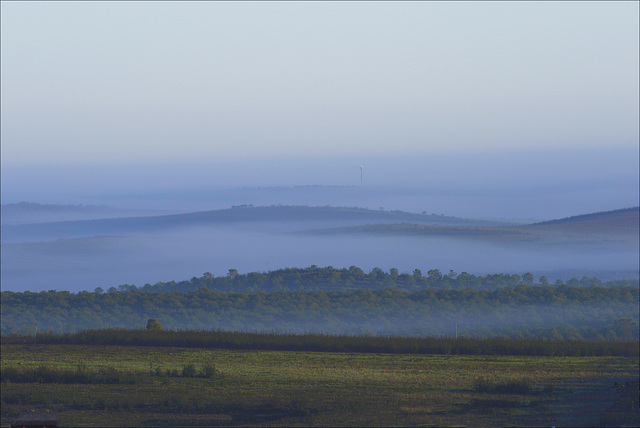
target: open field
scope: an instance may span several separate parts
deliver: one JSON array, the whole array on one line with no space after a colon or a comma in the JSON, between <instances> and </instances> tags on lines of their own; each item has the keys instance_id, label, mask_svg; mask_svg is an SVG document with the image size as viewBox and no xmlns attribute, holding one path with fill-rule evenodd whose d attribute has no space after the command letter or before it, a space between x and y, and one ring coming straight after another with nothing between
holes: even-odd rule
<instances>
[{"instance_id":1,"label":"open field","mask_svg":"<svg viewBox=\"0 0 640 428\"><path fill-rule=\"evenodd\" d=\"M638 357L446 356L442 355L330 353L155 347L76 345L2 344L2 371L14 369L28 370L42 365L75 371L80 364L88 372L99 372L111 367L133 376L134 381L111 384L79 384L2 382L2 425L6 426L21 412L31 410L56 412L61 426L256 425L379 425L465 425L470 426L547 425L592 426L607 420L611 425L623 425L609 410L619 395L613 383L638 380ZM198 374L206 364L214 364L220 373L207 378L179 376L190 363ZM508 385L512 380L524 384L524 389L501 392L490 385ZM635 413L627 413L638 420L637 401Z\"/></svg>"}]
</instances>

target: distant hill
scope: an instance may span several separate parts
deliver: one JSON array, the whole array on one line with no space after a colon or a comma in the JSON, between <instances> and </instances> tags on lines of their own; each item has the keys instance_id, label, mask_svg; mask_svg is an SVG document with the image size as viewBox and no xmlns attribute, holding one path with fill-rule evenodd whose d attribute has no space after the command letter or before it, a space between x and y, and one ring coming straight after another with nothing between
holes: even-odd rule
<instances>
[{"instance_id":1,"label":"distant hill","mask_svg":"<svg viewBox=\"0 0 640 428\"><path fill-rule=\"evenodd\" d=\"M541 228L552 230L559 230L567 232L583 232L590 233L623 234L634 233L638 235L640 222L640 207L634 207L623 209L575 216L532 224L530 227Z\"/></svg>"},{"instance_id":2,"label":"distant hill","mask_svg":"<svg viewBox=\"0 0 640 428\"><path fill-rule=\"evenodd\" d=\"M169 215L109 218L30 224L2 225L2 241L9 242L112 235L128 235L189 227L214 227L249 224L253 227L270 232L289 232L323 234L361 233L445 237L463 239L479 239L511 244L547 243L637 246L639 229L639 207L583 215L527 225L516 225L504 222L460 218L440 215L366 209L353 207L266 206L239 205L228 209Z\"/></svg>"},{"instance_id":3,"label":"distant hill","mask_svg":"<svg viewBox=\"0 0 640 428\"><path fill-rule=\"evenodd\" d=\"M375 224L311 231L313 233L334 234L343 233L364 233L402 235L412 235L430 237L443 237L463 239L480 239L506 244L532 244L601 245L617 247L637 247L639 239L639 207L596 213L527 225L471 225L395 224Z\"/></svg>"},{"instance_id":4,"label":"distant hill","mask_svg":"<svg viewBox=\"0 0 640 428\"><path fill-rule=\"evenodd\" d=\"M126 210L105 206L74 204L61 205L57 204L42 204L30 202L21 202L17 203L2 204L0 210L0 218L2 225L40 223L84 220L115 217L124 217L146 215L152 214L152 211L134 210Z\"/></svg>"},{"instance_id":5,"label":"distant hill","mask_svg":"<svg viewBox=\"0 0 640 428\"><path fill-rule=\"evenodd\" d=\"M204 226L218 226L239 223L276 223L299 226L307 223L309 228L323 224L327 227L338 227L376 223L404 223L483 226L509 223L498 221L467 219L433 214L429 215L395 211L373 210L359 208L335 207L283 206L277 205L257 207L249 205L240 205L227 209L181 214L84 220L31 224L7 225L3 227L2 236L3 241L41 240L86 236L129 234L185 227Z\"/></svg>"}]
</instances>

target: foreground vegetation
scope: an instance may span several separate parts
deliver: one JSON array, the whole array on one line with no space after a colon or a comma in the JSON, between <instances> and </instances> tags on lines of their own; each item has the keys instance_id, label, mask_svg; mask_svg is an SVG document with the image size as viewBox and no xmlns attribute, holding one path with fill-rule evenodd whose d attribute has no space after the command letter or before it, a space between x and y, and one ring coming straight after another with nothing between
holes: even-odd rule
<instances>
[{"instance_id":1,"label":"foreground vegetation","mask_svg":"<svg viewBox=\"0 0 640 428\"><path fill-rule=\"evenodd\" d=\"M615 387L638 377L638 357L567 357L491 356L282 351L186 347L52 344L9 344L2 340L1 422L4 426L23 411L55 412L62 426L116 426L317 425L323 426L456 425L479 426L534 425L613 426L638 425L637 399L634 408L633 395L627 397Z\"/></svg>"}]
</instances>

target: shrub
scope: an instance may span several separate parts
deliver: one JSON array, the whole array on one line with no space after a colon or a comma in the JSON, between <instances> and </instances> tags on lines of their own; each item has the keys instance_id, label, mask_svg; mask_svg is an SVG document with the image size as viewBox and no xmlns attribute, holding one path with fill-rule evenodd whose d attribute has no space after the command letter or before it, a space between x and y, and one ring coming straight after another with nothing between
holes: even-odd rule
<instances>
[{"instance_id":1,"label":"shrub","mask_svg":"<svg viewBox=\"0 0 640 428\"><path fill-rule=\"evenodd\" d=\"M504 383L500 383L496 385L496 391L494 391L498 393L513 394L528 394L532 392L532 388L531 383L525 379L521 379Z\"/></svg>"},{"instance_id":2,"label":"shrub","mask_svg":"<svg viewBox=\"0 0 640 428\"><path fill-rule=\"evenodd\" d=\"M488 392L492 392L492 390L494 386L494 384L488 380L484 378L477 378L474 380L473 387L474 391L482 393Z\"/></svg>"},{"instance_id":3,"label":"shrub","mask_svg":"<svg viewBox=\"0 0 640 428\"><path fill-rule=\"evenodd\" d=\"M527 394L531 393L533 389L529 380L525 379L512 380L500 382L497 383L483 378L478 378L474 380L473 389L478 392L485 393L517 394Z\"/></svg>"},{"instance_id":4,"label":"shrub","mask_svg":"<svg viewBox=\"0 0 640 428\"><path fill-rule=\"evenodd\" d=\"M219 375L220 373L213 363L206 363L203 367L202 369L201 376L205 378L213 378Z\"/></svg>"},{"instance_id":5,"label":"shrub","mask_svg":"<svg viewBox=\"0 0 640 428\"><path fill-rule=\"evenodd\" d=\"M184 377L188 377L192 378L196 376L196 369L194 365L195 364L188 364L183 367L182 372L182 376Z\"/></svg>"}]
</instances>

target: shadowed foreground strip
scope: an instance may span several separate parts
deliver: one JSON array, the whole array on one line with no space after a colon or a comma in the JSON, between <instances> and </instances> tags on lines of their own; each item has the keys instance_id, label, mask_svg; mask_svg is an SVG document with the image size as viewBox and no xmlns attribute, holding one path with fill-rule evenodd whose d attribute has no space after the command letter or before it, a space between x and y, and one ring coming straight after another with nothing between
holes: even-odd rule
<instances>
[{"instance_id":1,"label":"shadowed foreground strip","mask_svg":"<svg viewBox=\"0 0 640 428\"><path fill-rule=\"evenodd\" d=\"M23 414L13 421L10 428L56 428L58 423L57 417L55 414L47 413L34 413L28 414Z\"/></svg>"}]
</instances>

